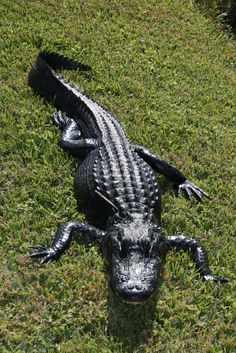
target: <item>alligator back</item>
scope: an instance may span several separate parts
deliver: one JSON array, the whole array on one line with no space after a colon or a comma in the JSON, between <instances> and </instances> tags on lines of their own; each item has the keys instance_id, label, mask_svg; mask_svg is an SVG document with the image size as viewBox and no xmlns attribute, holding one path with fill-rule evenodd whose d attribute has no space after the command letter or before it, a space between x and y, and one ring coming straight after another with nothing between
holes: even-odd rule
<instances>
[{"instance_id":1,"label":"alligator back","mask_svg":"<svg viewBox=\"0 0 236 353\"><path fill-rule=\"evenodd\" d=\"M155 174L151 167L134 151L134 147L130 144L124 131L112 115L65 80L53 70L64 68L73 69L89 70L89 67L75 62L52 53L40 53L36 61L29 74L29 85L38 93L49 101L53 101L54 105L75 120L84 138L94 138L97 140L98 148L90 153L80 167L77 174L76 183L77 194L97 200L99 198L112 207L122 218L127 215L138 214L142 215L144 219L152 221L156 212L156 209L160 209L160 197Z\"/></svg>"}]
</instances>

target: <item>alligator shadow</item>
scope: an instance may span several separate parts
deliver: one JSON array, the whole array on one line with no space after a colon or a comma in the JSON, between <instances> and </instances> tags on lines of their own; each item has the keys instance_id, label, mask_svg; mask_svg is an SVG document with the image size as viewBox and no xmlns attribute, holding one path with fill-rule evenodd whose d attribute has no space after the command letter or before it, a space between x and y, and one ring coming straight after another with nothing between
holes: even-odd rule
<instances>
[{"instance_id":1,"label":"alligator shadow","mask_svg":"<svg viewBox=\"0 0 236 353\"><path fill-rule=\"evenodd\" d=\"M162 283L161 279L157 292L143 304L134 305L122 303L111 290L109 290L108 305L108 321L107 332L108 336L113 338L116 342L120 344L125 353L132 353L143 346L147 346L152 345L152 342L154 323L159 322L157 310L157 302L159 298L159 291Z\"/></svg>"},{"instance_id":2,"label":"alligator shadow","mask_svg":"<svg viewBox=\"0 0 236 353\"><path fill-rule=\"evenodd\" d=\"M233 38L236 39L236 5L235 1L230 1L224 0L216 2L216 4L212 5L214 3L212 2L201 0L195 0L195 2L198 7L203 13L205 16L210 17L218 17L221 21L222 24L226 26L227 29L231 29L230 30L233 35Z\"/></svg>"}]
</instances>

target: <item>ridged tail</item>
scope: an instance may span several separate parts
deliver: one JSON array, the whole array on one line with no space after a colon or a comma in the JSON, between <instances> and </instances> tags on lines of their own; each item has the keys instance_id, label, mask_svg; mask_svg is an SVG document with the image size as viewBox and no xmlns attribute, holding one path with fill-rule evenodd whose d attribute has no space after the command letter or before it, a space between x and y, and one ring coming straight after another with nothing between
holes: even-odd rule
<instances>
[{"instance_id":1,"label":"ridged tail","mask_svg":"<svg viewBox=\"0 0 236 353\"><path fill-rule=\"evenodd\" d=\"M55 106L59 109L67 111L68 103L71 104L75 103L75 97L71 90L68 89L68 85L65 85L65 80L58 74L53 70L59 70L64 69L69 70L73 70L90 71L91 67L77 62L71 59L62 56L55 53L45 52L40 52L37 57L35 64L31 68L28 78L28 83L30 87L34 89L37 93L49 101L54 101Z\"/></svg>"}]
</instances>

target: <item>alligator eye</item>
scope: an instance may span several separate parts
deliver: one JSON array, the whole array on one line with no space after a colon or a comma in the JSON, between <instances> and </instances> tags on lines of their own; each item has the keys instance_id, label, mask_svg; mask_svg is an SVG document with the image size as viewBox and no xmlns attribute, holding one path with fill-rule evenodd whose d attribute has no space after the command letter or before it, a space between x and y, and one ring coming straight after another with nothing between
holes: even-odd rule
<instances>
[{"instance_id":1,"label":"alligator eye","mask_svg":"<svg viewBox=\"0 0 236 353\"><path fill-rule=\"evenodd\" d=\"M163 252L163 248L165 244L165 238L163 236L159 235L152 241L150 252L153 256L156 256L157 252L160 253L158 252L162 253Z\"/></svg>"},{"instance_id":2,"label":"alligator eye","mask_svg":"<svg viewBox=\"0 0 236 353\"><path fill-rule=\"evenodd\" d=\"M150 242L149 238L145 237L141 240L141 247L143 250L146 256L148 256L151 248L150 243Z\"/></svg>"},{"instance_id":3,"label":"alligator eye","mask_svg":"<svg viewBox=\"0 0 236 353\"><path fill-rule=\"evenodd\" d=\"M119 276L119 279L123 282L127 282L129 278L127 275L126 275L123 274Z\"/></svg>"},{"instance_id":4,"label":"alligator eye","mask_svg":"<svg viewBox=\"0 0 236 353\"><path fill-rule=\"evenodd\" d=\"M121 257L126 257L128 253L129 245L129 240L126 238L124 238L121 243L121 247L120 252Z\"/></svg>"}]
</instances>

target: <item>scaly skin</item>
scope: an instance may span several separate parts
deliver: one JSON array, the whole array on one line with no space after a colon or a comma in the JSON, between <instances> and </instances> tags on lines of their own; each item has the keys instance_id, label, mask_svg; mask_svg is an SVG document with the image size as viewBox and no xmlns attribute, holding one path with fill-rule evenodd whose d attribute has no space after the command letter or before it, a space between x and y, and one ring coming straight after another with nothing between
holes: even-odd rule
<instances>
[{"instance_id":1,"label":"scaly skin","mask_svg":"<svg viewBox=\"0 0 236 353\"><path fill-rule=\"evenodd\" d=\"M29 84L36 92L49 101L53 101L58 111L52 119L62 132L60 143L61 148L84 160L78 170L75 180L75 191L78 198L86 200L87 204L97 210L103 215L104 222L101 230L91 225L74 222L70 222L60 226L50 247L34 246L39 251L29 256L43 259L43 263L58 259L66 250L76 234L85 235L92 241L97 243L102 249L106 263L109 269L111 286L114 292L124 301L130 303L138 303L147 299L156 289L162 261L167 251L173 248L190 251L197 268L205 281L219 281L224 282L229 279L211 276L208 264L206 250L194 240L183 236L164 237L161 232L160 225L161 198L155 172L160 173L166 176L173 184L179 195L180 191L189 199L195 198L200 203L207 194L194 184L189 181L181 172L156 156L143 147L130 144L124 131L116 120L104 109L58 75L54 70L61 69L78 69L88 71L90 67L77 63L72 60L53 53L41 52L38 57L29 74Z\"/></svg>"}]
</instances>

